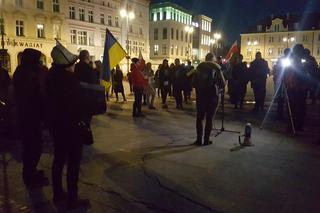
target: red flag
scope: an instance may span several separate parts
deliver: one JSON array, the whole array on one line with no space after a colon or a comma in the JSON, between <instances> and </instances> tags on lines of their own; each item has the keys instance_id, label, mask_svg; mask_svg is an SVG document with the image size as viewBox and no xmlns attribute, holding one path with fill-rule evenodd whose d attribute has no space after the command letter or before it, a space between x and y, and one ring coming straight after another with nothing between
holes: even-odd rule
<instances>
[{"instance_id":1,"label":"red flag","mask_svg":"<svg viewBox=\"0 0 320 213\"><path fill-rule=\"evenodd\" d=\"M237 41L235 41L231 47L227 55L226 55L225 59L227 62L231 59L234 54L239 53L239 48L237 44Z\"/></svg>"}]
</instances>

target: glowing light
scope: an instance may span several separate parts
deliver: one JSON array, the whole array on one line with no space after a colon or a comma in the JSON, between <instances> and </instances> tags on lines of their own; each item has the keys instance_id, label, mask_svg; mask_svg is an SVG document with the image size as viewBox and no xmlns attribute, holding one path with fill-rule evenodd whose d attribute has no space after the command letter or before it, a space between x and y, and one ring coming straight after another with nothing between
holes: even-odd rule
<instances>
[{"instance_id":1,"label":"glowing light","mask_svg":"<svg viewBox=\"0 0 320 213\"><path fill-rule=\"evenodd\" d=\"M218 40L222 38L220 37L222 37L220 33L215 33L214 36L215 39Z\"/></svg>"},{"instance_id":2,"label":"glowing light","mask_svg":"<svg viewBox=\"0 0 320 213\"><path fill-rule=\"evenodd\" d=\"M255 41L254 40L253 45L257 45L258 43L259 42Z\"/></svg>"},{"instance_id":3,"label":"glowing light","mask_svg":"<svg viewBox=\"0 0 320 213\"><path fill-rule=\"evenodd\" d=\"M290 39L291 42L295 41L295 39L296 38L292 37Z\"/></svg>"},{"instance_id":4,"label":"glowing light","mask_svg":"<svg viewBox=\"0 0 320 213\"><path fill-rule=\"evenodd\" d=\"M289 58L284 58L286 59L282 59L281 64L284 68L291 66L292 62L291 61Z\"/></svg>"},{"instance_id":5,"label":"glowing light","mask_svg":"<svg viewBox=\"0 0 320 213\"><path fill-rule=\"evenodd\" d=\"M284 37L283 40L283 42L287 42L288 41L287 37Z\"/></svg>"},{"instance_id":6,"label":"glowing light","mask_svg":"<svg viewBox=\"0 0 320 213\"><path fill-rule=\"evenodd\" d=\"M301 63L306 63L306 59L301 59Z\"/></svg>"},{"instance_id":7,"label":"glowing light","mask_svg":"<svg viewBox=\"0 0 320 213\"><path fill-rule=\"evenodd\" d=\"M120 11L120 15L122 18L127 16L127 11L125 9L121 9Z\"/></svg>"},{"instance_id":8,"label":"glowing light","mask_svg":"<svg viewBox=\"0 0 320 213\"><path fill-rule=\"evenodd\" d=\"M247 45L248 44L250 46L252 44L251 41L248 41Z\"/></svg>"}]
</instances>

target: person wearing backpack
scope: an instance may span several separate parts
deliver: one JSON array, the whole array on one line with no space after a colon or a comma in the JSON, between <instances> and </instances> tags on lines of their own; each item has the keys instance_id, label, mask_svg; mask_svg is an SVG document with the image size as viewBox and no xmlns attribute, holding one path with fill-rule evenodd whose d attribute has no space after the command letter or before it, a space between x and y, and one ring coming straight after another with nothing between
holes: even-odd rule
<instances>
[{"instance_id":1,"label":"person wearing backpack","mask_svg":"<svg viewBox=\"0 0 320 213\"><path fill-rule=\"evenodd\" d=\"M219 91L225 86L225 81L222 73L221 68L217 63L213 62L214 56L212 53L208 53L205 58L205 62L203 62L198 65L194 80L194 85L196 92L196 104L197 112L196 125L197 139L194 144L201 146L202 144L202 137L203 139L203 145L208 145L212 143L209 139L211 133L213 120L218 104ZM206 119L206 123L203 138L203 120Z\"/></svg>"}]
</instances>

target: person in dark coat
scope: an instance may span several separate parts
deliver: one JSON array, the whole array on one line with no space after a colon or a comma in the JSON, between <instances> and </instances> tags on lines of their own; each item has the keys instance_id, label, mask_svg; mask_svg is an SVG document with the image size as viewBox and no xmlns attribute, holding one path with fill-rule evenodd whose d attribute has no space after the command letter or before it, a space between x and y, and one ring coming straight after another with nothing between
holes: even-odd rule
<instances>
[{"instance_id":1,"label":"person in dark coat","mask_svg":"<svg viewBox=\"0 0 320 213\"><path fill-rule=\"evenodd\" d=\"M162 104L162 108L168 108L168 106L166 102L168 94L169 94L170 84L170 70L168 64L168 60L164 58L162 66L160 67L159 74L159 87L161 91Z\"/></svg>"},{"instance_id":2,"label":"person in dark coat","mask_svg":"<svg viewBox=\"0 0 320 213\"><path fill-rule=\"evenodd\" d=\"M119 65L116 65L116 69L114 75L114 91L116 96L116 100L118 103L118 93L121 93L123 98L123 101L126 101L125 94L124 95L123 78L123 74L122 70L121 70Z\"/></svg>"},{"instance_id":3,"label":"person in dark coat","mask_svg":"<svg viewBox=\"0 0 320 213\"><path fill-rule=\"evenodd\" d=\"M82 154L83 141L79 134L79 124L87 118L90 114L88 104L83 98L79 80L74 72L74 64L78 58L77 56L71 53L60 44L57 44L52 50L51 55L53 59L53 63L49 75L47 83L47 88L49 107L49 126L54 139L54 156L52 168L52 177L53 199L56 204L65 200L65 193L63 189L62 180L63 169L66 162L67 166L67 205L68 209L75 209L79 207L89 207L89 200L85 199L83 200L78 198L78 181L80 165Z\"/></svg>"},{"instance_id":4,"label":"person in dark coat","mask_svg":"<svg viewBox=\"0 0 320 213\"><path fill-rule=\"evenodd\" d=\"M251 63L250 70L250 78L252 85L253 90L255 99L255 106L254 111L263 110L264 110L264 105L266 94L266 82L268 75L270 71L269 70L267 61L264 60L261 55L261 52L257 52L255 57L256 57L254 61Z\"/></svg>"},{"instance_id":5,"label":"person in dark coat","mask_svg":"<svg viewBox=\"0 0 320 213\"><path fill-rule=\"evenodd\" d=\"M9 76L8 71L1 66L1 61L0 63L0 100L7 102L9 98L8 96L8 92L11 81L10 77Z\"/></svg>"},{"instance_id":6,"label":"person in dark coat","mask_svg":"<svg viewBox=\"0 0 320 213\"><path fill-rule=\"evenodd\" d=\"M218 105L218 94L220 89L224 88L225 84L224 78L220 67L218 64L213 62L213 57L214 57L212 53L208 53L205 58L205 62L199 63L194 79L194 86L196 90L196 101L197 117L196 121L197 139L194 144L197 145L202 145L202 141L204 145L208 145L212 143L209 139L211 134L212 126L213 119ZM203 123L202 125L204 119L206 119L206 122L204 134L204 139L203 136Z\"/></svg>"},{"instance_id":7,"label":"person in dark coat","mask_svg":"<svg viewBox=\"0 0 320 213\"><path fill-rule=\"evenodd\" d=\"M132 79L131 71L130 70L127 74L127 78L129 85L130 90L130 94L134 93L133 92Z\"/></svg>"},{"instance_id":8,"label":"person in dark coat","mask_svg":"<svg viewBox=\"0 0 320 213\"><path fill-rule=\"evenodd\" d=\"M231 97L232 97L232 101L234 105L234 108L237 109L239 105L241 109L243 108L244 96L245 98L247 84L248 80L248 73L246 65L242 62L243 58L244 57L240 54L237 58L237 62L232 68L232 76L231 80L232 82L231 84L233 88L232 89L233 93Z\"/></svg>"},{"instance_id":9,"label":"person in dark coat","mask_svg":"<svg viewBox=\"0 0 320 213\"><path fill-rule=\"evenodd\" d=\"M302 61L305 57L305 51L303 45L297 43L292 49L292 56L291 54L292 61L291 66L287 68L285 73L284 80L287 90L289 101L290 108L291 108L293 124L296 131L303 131L306 112L306 105L307 91L309 87L310 80L309 75Z\"/></svg>"},{"instance_id":10,"label":"person in dark coat","mask_svg":"<svg viewBox=\"0 0 320 213\"><path fill-rule=\"evenodd\" d=\"M13 77L13 81L17 111L20 123L22 140L23 176L24 183L28 186L40 186L48 184L48 179L44 175L43 171L36 169L42 153L42 126L44 119L44 98L41 92L40 78L41 72L44 72L42 65L40 63L41 52L34 49L28 48L23 51L21 59L21 63L16 69Z\"/></svg>"},{"instance_id":11,"label":"person in dark coat","mask_svg":"<svg viewBox=\"0 0 320 213\"><path fill-rule=\"evenodd\" d=\"M188 60L188 65L184 68L186 69L185 74L185 84L183 89L184 101L186 104L190 101L191 101L192 84L192 76L188 73L191 73L194 69L194 67L192 65L190 60Z\"/></svg>"},{"instance_id":12,"label":"person in dark coat","mask_svg":"<svg viewBox=\"0 0 320 213\"><path fill-rule=\"evenodd\" d=\"M180 60L179 59L175 59L174 78L173 83L173 87L174 95L176 102L176 108L182 110L183 108L182 102L183 102L182 92L185 86L186 82L186 71L185 67L180 64Z\"/></svg>"},{"instance_id":13,"label":"person in dark coat","mask_svg":"<svg viewBox=\"0 0 320 213\"><path fill-rule=\"evenodd\" d=\"M98 80L93 68L91 64L90 66L90 55L88 51L86 50L82 50L81 52L80 50L79 59L80 60L75 66L75 74L79 80L79 81L88 83L93 84L97 84Z\"/></svg>"}]
</instances>

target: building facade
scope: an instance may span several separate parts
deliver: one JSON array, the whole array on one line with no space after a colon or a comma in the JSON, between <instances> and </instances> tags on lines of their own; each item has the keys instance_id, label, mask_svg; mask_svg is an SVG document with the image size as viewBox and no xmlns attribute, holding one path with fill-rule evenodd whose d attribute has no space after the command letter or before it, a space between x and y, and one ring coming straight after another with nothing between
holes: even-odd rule
<instances>
[{"instance_id":1,"label":"building facade","mask_svg":"<svg viewBox=\"0 0 320 213\"><path fill-rule=\"evenodd\" d=\"M69 33L68 31L69 36L67 46L72 52L78 52L83 49L87 49L91 56L92 60L103 60L103 55L106 31L107 27L131 57L138 57L140 49L143 56L148 59L149 53L149 23L148 19L149 15L149 1L145 0L126 0L128 1L118 0L68 0L68 3L66 16ZM128 12L133 12L135 18L128 20L124 17L121 17L120 12L123 8ZM127 68L126 60L122 60L121 65L125 72Z\"/></svg>"},{"instance_id":2,"label":"building facade","mask_svg":"<svg viewBox=\"0 0 320 213\"><path fill-rule=\"evenodd\" d=\"M193 50L192 54L194 60L198 60L203 61L205 58L206 54L212 51L212 43L213 35L211 31L212 31L212 19L206 16L202 15L197 15L193 17L193 22L192 24L195 30L194 29L193 38Z\"/></svg>"},{"instance_id":3,"label":"building facade","mask_svg":"<svg viewBox=\"0 0 320 213\"><path fill-rule=\"evenodd\" d=\"M193 31L192 22L192 14L188 11L181 7L175 4L171 3L161 3L157 4L151 4L150 9L150 59L152 59L154 63L159 64L166 58L171 62L178 58L182 61L186 61L187 59L191 59L192 55Z\"/></svg>"},{"instance_id":4,"label":"building facade","mask_svg":"<svg viewBox=\"0 0 320 213\"><path fill-rule=\"evenodd\" d=\"M21 54L25 48L33 48L42 52L42 60L45 65L49 65L52 61L50 54L52 49L56 43L55 39L59 39L64 43L66 43L68 38L65 33L67 30L67 24L65 18L64 9L67 5L65 1L53 0L8 0L1 0L2 5L0 9L1 15L1 20L3 32L4 47L6 50L8 61L7 67L11 75L20 61Z\"/></svg>"},{"instance_id":5,"label":"building facade","mask_svg":"<svg viewBox=\"0 0 320 213\"><path fill-rule=\"evenodd\" d=\"M241 34L241 53L244 57L244 61L251 62L255 57L256 52L260 51L262 53L262 57L267 60L270 67L274 64L281 55L283 55L284 49L293 47L296 44L302 44L305 48L309 49L311 53L319 63L320 61L320 16L316 14L311 14L303 19L298 16L292 16L288 15L281 17L276 17L272 16L258 24L254 30L249 33L245 33Z\"/></svg>"},{"instance_id":6,"label":"building facade","mask_svg":"<svg viewBox=\"0 0 320 213\"><path fill-rule=\"evenodd\" d=\"M12 73L19 63L19 59L22 51L28 47L34 48L40 50L43 54L43 62L49 67L52 61L50 54L56 43L55 39L59 39L72 53L77 54L83 49L87 49L91 56L92 60L102 60L105 38L106 29L107 27L123 47L128 50L130 57L137 57L140 49L146 59L149 55L149 0L49 0L2 0L1 10L4 24L4 46L10 58L9 68ZM134 13L134 18L127 22L126 18L121 18L120 11L122 8ZM121 62L126 72L126 59ZM129 39L128 46L125 45Z\"/></svg>"}]
</instances>

